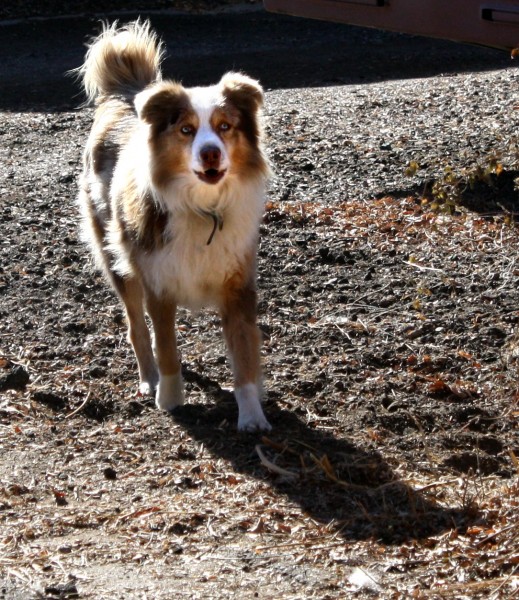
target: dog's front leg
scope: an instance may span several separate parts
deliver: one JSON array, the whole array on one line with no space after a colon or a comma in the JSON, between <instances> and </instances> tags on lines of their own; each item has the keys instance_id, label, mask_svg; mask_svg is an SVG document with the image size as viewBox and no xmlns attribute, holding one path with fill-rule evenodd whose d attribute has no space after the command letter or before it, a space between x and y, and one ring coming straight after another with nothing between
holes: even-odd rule
<instances>
[{"instance_id":1,"label":"dog's front leg","mask_svg":"<svg viewBox=\"0 0 519 600\"><path fill-rule=\"evenodd\" d=\"M175 329L175 322L176 304L170 299L152 294L148 294L146 300L147 311L152 321L154 333L154 342L156 359L159 371L159 382L156 394L156 404L160 409L171 411L176 407L184 404L184 390L180 363L177 349Z\"/></svg>"},{"instance_id":2,"label":"dog's front leg","mask_svg":"<svg viewBox=\"0 0 519 600\"><path fill-rule=\"evenodd\" d=\"M257 294L252 285L243 287L233 287L228 292L221 310L223 329L231 360L234 373L235 395L239 410L238 427L239 431L271 430L271 427L264 415L261 405L261 366L260 355L261 335L256 323L256 314Z\"/></svg>"},{"instance_id":3,"label":"dog's front leg","mask_svg":"<svg viewBox=\"0 0 519 600\"><path fill-rule=\"evenodd\" d=\"M143 302L143 287L137 278L124 278L110 271L113 284L125 306L128 326L128 338L132 345L137 359L140 379L139 392L143 395L150 395L155 392L156 386L159 378L152 349L150 334L146 323Z\"/></svg>"}]
</instances>

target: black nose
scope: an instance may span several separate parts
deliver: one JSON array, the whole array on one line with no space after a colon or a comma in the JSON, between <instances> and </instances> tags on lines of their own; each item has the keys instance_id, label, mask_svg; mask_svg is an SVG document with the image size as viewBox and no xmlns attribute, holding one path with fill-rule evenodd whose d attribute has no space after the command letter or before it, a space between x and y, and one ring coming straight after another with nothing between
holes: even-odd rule
<instances>
[{"instance_id":1,"label":"black nose","mask_svg":"<svg viewBox=\"0 0 519 600\"><path fill-rule=\"evenodd\" d=\"M203 164L206 169L213 168L218 168L220 163L221 155L221 151L217 146L211 145L207 145L201 148L200 157Z\"/></svg>"}]
</instances>

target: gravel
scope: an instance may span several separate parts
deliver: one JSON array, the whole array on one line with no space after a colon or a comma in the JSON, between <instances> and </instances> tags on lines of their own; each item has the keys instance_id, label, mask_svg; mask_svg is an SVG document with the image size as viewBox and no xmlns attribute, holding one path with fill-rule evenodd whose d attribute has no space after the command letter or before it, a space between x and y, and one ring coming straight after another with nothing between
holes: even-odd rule
<instances>
[{"instance_id":1,"label":"gravel","mask_svg":"<svg viewBox=\"0 0 519 600\"><path fill-rule=\"evenodd\" d=\"M153 15L175 57L179 48L191 59L188 66L167 62L168 73L182 72L182 80L217 78L230 65L260 77L266 86L266 135L274 172L262 228L259 267L267 397L264 411L275 428L268 438L237 435L229 369L216 316L179 313L179 338L189 403L172 418L136 395L137 376L119 305L100 275L94 272L77 234L76 183L93 109L77 107L74 84L58 75L79 63L84 38L96 28L90 17L59 21L3 25L1 44L18 58L6 64L0 118L0 226L0 540L1 598L297 598L508 597L517 590L518 522L518 320L517 149L516 70L508 58L491 51L358 29L271 16L255 11L240 15ZM32 31L33 49L21 34Z\"/></svg>"}]
</instances>

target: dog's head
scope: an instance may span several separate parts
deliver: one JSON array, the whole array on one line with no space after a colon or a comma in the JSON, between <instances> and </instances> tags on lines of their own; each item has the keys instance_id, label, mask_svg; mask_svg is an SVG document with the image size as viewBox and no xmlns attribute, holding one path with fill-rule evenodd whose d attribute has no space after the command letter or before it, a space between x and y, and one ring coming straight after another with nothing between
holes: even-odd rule
<instances>
[{"instance_id":1,"label":"dog's head","mask_svg":"<svg viewBox=\"0 0 519 600\"><path fill-rule=\"evenodd\" d=\"M149 128L148 138L151 151L151 173L153 184L160 188L167 188L171 183L180 181L183 185L198 185L216 188L230 178L249 178L255 175L265 176L268 169L262 152L258 114L263 103L263 92L259 83L242 74L227 73L217 85L208 87L186 88L175 82L160 82L148 88L136 96L135 103L138 116Z\"/></svg>"}]
</instances>

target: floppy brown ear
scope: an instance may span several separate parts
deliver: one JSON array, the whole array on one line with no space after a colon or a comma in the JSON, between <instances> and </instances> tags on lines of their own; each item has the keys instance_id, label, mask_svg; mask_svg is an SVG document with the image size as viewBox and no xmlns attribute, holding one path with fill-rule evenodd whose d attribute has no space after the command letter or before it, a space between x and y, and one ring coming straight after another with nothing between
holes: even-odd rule
<instances>
[{"instance_id":1,"label":"floppy brown ear","mask_svg":"<svg viewBox=\"0 0 519 600\"><path fill-rule=\"evenodd\" d=\"M253 147L258 147L261 134L261 129L258 117L258 111L262 107L264 98L262 89L259 83L245 75L238 73L228 73L222 79L220 83L222 87L222 94L226 101L237 109L240 115L240 123L239 128L244 134L246 138Z\"/></svg>"},{"instance_id":2,"label":"floppy brown ear","mask_svg":"<svg viewBox=\"0 0 519 600\"><path fill-rule=\"evenodd\" d=\"M223 76L220 83L223 89L223 94L225 98L242 111L248 111L254 113L263 106L264 97L262 88L259 82L243 74L231 72Z\"/></svg>"},{"instance_id":3,"label":"floppy brown ear","mask_svg":"<svg viewBox=\"0 0 519 600\"><path fill-rule=\"evenodd\" d=\"M189 108L189 99L182 85L177 83L164 83L147 89L138 94L135 99L135 106L139 118L151 125L156 133L165 130L170 124L177 122L182 114Z\"/></svg>"}]
</instances>

